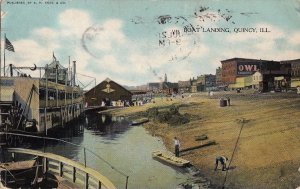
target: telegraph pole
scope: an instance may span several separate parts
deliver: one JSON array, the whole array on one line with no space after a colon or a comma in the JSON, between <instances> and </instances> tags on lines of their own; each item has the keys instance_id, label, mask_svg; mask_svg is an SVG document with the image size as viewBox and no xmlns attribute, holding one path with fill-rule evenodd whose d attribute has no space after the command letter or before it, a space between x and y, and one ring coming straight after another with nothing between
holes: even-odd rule
<instances>
[{"instance_id":1,"label":"telegraph pole","mask_svg":"<svg viewBox=\"0 0 300 189\"><path fill-rule=\"evenodd\" d=\"M2 50L2 0L0 0L0 79L2 75L1 76L2 66L2 56L1 58ZM1 83L1 78L0 81Z\"/></svg>"}]
</instances>

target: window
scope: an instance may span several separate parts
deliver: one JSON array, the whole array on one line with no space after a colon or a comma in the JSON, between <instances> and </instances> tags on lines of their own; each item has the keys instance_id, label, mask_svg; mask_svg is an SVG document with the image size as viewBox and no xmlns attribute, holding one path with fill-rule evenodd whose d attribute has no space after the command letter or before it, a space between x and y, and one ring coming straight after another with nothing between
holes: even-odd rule
<instances>
[{"instance_id":1,"label":"window","mask_svg":"<svg viewBox=\"0 0 300 189\"><path fill-rule=\"evenodd\" d=\"M39 90L39 99L41 100L45 100L46 98L46 96L45 89L41 88Z\"/></svg>"}]
</instances>

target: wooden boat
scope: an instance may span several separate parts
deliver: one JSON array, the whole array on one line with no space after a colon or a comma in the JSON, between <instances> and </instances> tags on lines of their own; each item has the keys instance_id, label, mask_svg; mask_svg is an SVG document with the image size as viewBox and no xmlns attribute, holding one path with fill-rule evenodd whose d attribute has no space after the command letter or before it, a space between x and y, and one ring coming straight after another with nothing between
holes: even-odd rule
<instances>
[{"instance_id":1,"label":"wooden boat","mask_svg":"<svg viewBox=\"0 0 300 189\"><path fill-rule=\"evenodd\" d=\"M140 125L149 121L149 119L147 118L143 118L136 120L132 121L131 125L134 125L132 126L136 125Z\"/></svg>"},{"instance_id":2,"label":"wooden boat","mask_svg":"<svg viewBox=\"0 0 300 189\"><path fill-rule=\"evenodd\" d=\"M160 151L154 151L156 152L152 152L152 157L156 159L161 160L161 161L178 167L184 167L190 164L190 162L184 159L177 157L173 156L175 155L169 155L171 154L164 153Z\"/></svg>"},{"instance_id":3,"label":"wooden boat","mask_svg":"<svg viewBox=\"0 0 300 189\"><path fill-rule=\"evenodd\" d=\"M0 163L0 178L2 186L8 187L11 188L17 188L21 186L30 186L36 175L37 161L35 160L28 160L24 161L12 162L4 163Z\"/></svg>"},{"instance_id":4,"label":"wooden boat","mask_svg":"<svg viewBox=\"0 0 300 189\"><path fill-rule=\"evenodd\" d=\"M199 141L208 139L207 135L201 134L203 135L195 136L194 135L195 141Z\"/></svg>"}]
</instances>

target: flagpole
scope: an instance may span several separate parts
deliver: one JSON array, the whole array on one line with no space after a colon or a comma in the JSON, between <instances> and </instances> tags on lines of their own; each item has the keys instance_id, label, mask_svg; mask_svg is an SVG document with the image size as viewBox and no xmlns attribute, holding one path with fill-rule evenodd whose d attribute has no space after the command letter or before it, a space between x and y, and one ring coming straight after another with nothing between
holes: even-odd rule
<instances>
[{"instance_id":1,"label":"flagpole","mask_svg":"<svg viewBox=\"0 0 300 189\"><path fill-rule=\"evenodd\" d=\"M2 14L1 16L2 12L2 0L0 0L0 79L1 77L2 68L1 70L2 62L1 58L3 57L1 57L2 51L1 53L2 49Z\"/></svg>"},{"instance_id":2,"label":"flagpole","mask_svg":"<svg viewBox=\"0 0 300 189\"><path fill-rule=\"evenodd\" d=\"M2 12L2 0L0 0L0 103L1 101L1 94L2 94L1 90L2 80L1 82L2 74L1 76L2 69L2 65L1 67L2 63L1 59L2 57L1 58L2 51L1 53L2 47L1 49L2 45L1 46L2 42L2 14L1 16ZM0 114L0 125L2 124L2 117ZM0 113L1 113L1 107L0 109Z\"/></svg>"}]
</instances>

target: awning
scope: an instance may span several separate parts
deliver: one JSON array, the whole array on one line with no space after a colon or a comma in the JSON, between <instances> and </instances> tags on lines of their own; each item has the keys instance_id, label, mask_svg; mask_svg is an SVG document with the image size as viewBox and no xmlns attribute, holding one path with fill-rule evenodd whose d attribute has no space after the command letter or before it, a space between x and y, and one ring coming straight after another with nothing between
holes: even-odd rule
<instances>
[{"instance_id":1,"label":"awning","mask_svg":"<svg viewBox=\"0 0 300 189\"><path fill-rule=\"evenodd\" d=\"M284 77L282 76L278 76L280 77L274 77L274 81L275 80L279 81L284 80Z\"/></svg>"},{"instance_id":2,"label":"awning","mask_svg":"<svg viewBox=\"0 0 300 189\"><path fill-rule=\"evenodd\" d=\"M299 87L300 85L300 81L294 80L295 81L291 81L291 87Z\"/></svg>"}]
</instances>

